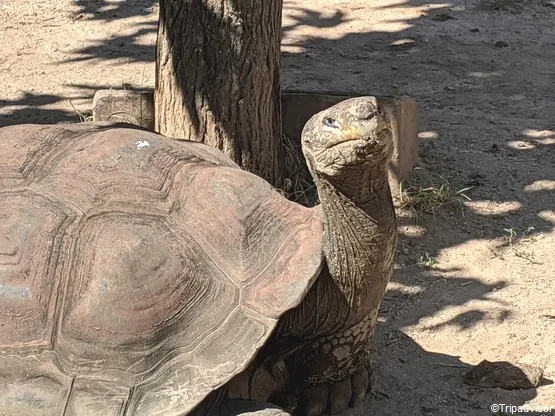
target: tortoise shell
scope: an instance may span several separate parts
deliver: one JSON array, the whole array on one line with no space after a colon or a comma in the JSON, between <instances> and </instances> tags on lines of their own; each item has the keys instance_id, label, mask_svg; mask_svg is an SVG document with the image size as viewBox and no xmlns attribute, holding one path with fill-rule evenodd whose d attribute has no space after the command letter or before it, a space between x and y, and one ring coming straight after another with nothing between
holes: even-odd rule
<instances>
[{"instance_id":1,"label":"tortoise shell","mask_svg":"<svg viewBox=\"0 0 555 416\"><path fill-rule=\"evenodd\" d=\"M170 415L188 413L208 395L246 367L271 334L281 314L298 305L320 271L322 260L322 224L312 210L288 201L263 179L242 170L219 151L200 143L174 140L133 128L115 128L103 123L52 126L22 125L0 128L0 410L11 415Z\"/></svg>"}]
</instances>

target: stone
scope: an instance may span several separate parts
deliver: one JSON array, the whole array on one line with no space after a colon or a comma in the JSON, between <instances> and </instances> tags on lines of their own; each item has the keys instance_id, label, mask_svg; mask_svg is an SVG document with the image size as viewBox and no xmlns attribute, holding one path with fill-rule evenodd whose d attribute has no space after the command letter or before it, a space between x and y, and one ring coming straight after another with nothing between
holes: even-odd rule
<instances>
[{"instance_id":1,"label":"stone","mask_svg":"<svg viewBox=\"0 0 555 416\"><path fill-rule=\"evenodd\" d=\"M115 90L98 90L93 98L92 112L94 121L104 121L123 122L133 124L150 130L154 130L154 105L153 92L147 90L143 91Z\"/></svg>"},{"instance_id":2,"label":"stone","mask_svg":"<svg viewBox=\"0 0 555 416\"><path fill-rule=\"evenodd\" d=\"M543 378L543 369L538 367L522 363L515 364L505 361L499 361L491 362L484 360L470 369L464 376L464 383L483 388L494 388L499 387L506 390L525 389L530 389L538 387L542 384Z\"/></svg>"}]
</instances>

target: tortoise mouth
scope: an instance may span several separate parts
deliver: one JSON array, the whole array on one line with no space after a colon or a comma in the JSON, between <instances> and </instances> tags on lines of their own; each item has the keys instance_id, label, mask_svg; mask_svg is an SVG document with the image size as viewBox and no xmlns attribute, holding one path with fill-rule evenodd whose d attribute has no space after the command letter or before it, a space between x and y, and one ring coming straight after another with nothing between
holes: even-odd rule
<instances>
[{"instance_id":1,"label":"tortoise mouth","mask_svg":"<svg viewBox=\"0 0 555 416\"><path fill-rule=\"evenodd\" d=\"M327 145L325 149L329 149L337 146L344 143L348 142L357 141L362 141L362 142L366 141L362 138L358 137L347 137L349 138L344 138L338 141L336 141Z\"/></svg>"},{"instance_id":2,"label":"tortoise mouth","mask_svg":"<svg viewBox=\"0 0 555 416\"><path fill-rule=\"evenodd\" d=\"M337 146L347 142L355 142L360 141L358 142L368 143L373 141L381 136L383 132L387 132L391 133L392 131L389 126L384 126L375 130L371 137L365 138L367 137L355 136L346 136L341 137L338 141L334 141L326 146L326 150Z\"/></svg>"}]
</instances>

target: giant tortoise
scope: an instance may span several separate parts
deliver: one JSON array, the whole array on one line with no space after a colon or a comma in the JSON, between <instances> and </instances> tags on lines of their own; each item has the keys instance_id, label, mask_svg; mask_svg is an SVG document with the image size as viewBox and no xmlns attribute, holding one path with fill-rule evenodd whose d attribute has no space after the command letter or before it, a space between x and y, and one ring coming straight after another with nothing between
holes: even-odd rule
<instances>
[{"instance_id":1,"label":"giant tortoise","mask_svg":"<svg viewBox=\"0 0 555 416\"><path fill-rule=\"evenodd\" d=\"M388 184L387 166L393 147L389 117L382 102L373 97L360 97L344 101L312 117L303 129L302 149L319 193L320 205L311 209L290 201L264 180L241 169L219 151L200 143L174 140L135 128L92 123L69 125L19 125L0 128L0 414L9 416L222 415L240 414L248 408L251 415L282 414L315 415L336 413L359 402L369 389L370 369L369 338L375 326L379 305L392 272L396 242L395 216ZM256 399L262 406L244 399Z\"/></svg>"}]
</instances>

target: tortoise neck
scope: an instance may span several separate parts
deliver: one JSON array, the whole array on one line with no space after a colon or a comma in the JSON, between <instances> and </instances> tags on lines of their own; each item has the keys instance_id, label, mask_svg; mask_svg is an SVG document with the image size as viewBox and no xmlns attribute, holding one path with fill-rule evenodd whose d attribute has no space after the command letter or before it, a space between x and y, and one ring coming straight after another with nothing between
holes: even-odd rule
<instances>
[{"instance_id":1,"label":"tortoise neck","mask_svg":"<svg viewBox=\"0 0 555 416\"><path fill-rule=\"evenodd\" d=\"M396 240L395 215L388 182L388 174L386 166L379 165L371 169L347 171L340 179L329 179L316 174L315 178L321 203L324 228L324 252L330 273L352 308L366 314L378 307L392 272Z\"/></svg>"}]
</instances>

